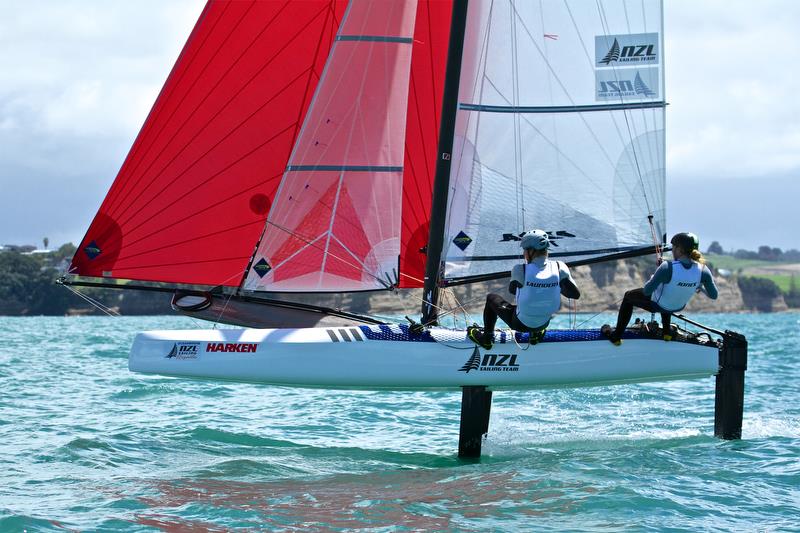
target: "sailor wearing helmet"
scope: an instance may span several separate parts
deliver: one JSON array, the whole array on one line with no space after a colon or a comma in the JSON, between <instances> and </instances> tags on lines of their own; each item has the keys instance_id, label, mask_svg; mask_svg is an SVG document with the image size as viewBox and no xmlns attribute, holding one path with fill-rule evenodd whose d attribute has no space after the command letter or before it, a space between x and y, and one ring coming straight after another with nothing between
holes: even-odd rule
<instances>
[{"instance_id":1,"label":"sailor wearing helmet","mask_svg":"<svg viewBox=\"0 0 800 533\"><path fill-rule=\"evenodd\" d=\"M512 305L497 294L492 293L487 296L484 312L484 329L475 324L467 329L468 336L473 342L488 350L492 348L495 325L498 317L516 331L529 332L531 345L538 343L542 338L553 314L559 310L561 303L561 295L575 299L580 298L580 292L573 280L566 264L548 259L549 238L547 233L538 229L523 233L520 243L526 263L515 265L512 270L509 292L516 295L516 305Z\"/></svg>"},{"instance_id":2,"label":"sailor wearing helmet","mask_svg":"<svg viewBox=\"0 0 800 533\"><path fill-rule=\"evenodd\" d=\"M633 307L637 307L653 312L661 312L663 340L672 340L671 319L672 313L683 309L695 293L703 291L712 299L717 299L718 291L711 274L699 249L699 239L693 233L677 233L671 240L673 261L663 261L656 270L644 287L626 292L620 307L616 326L613 330L610 325L604 325L600 331L614 344L619 346L624 332L632 316Z\"/></svg>"}]
</instances>

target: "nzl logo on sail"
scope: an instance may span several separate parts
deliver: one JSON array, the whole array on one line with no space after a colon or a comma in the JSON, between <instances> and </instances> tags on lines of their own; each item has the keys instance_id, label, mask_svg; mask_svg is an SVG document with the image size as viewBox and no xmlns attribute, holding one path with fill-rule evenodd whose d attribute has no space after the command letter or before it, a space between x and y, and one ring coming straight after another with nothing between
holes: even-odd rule
<instances>
[{"instance_id":1,"label":"nzl logo on sail","mask_svg":"<svg viewBox=\"0 0 800 533\"><path fill-rule=\"evenodd\" d=\"M635 64L658 64L659 38L659 33L644 33L640 34L605 35L595 36L595 64L596 68L612 67L618 64L630 65Z\"/></svg>"},{"instance_id":2,"label":"nzl logo on sail","mask_svg":"<svg viewBox=\"0 0 800 533\"><path fill-rule=\"evenodd\" d=\"M519 365L517 362L517 354L498 354L486 352L482 358L479 350L476 346L469 359L459 370L468 373L472 370L481 371L519 371Z\"/></svg>"},{"instance_id":3,"label":"nzl logo on sail","mask_svg":"<svg viewBox=\"0 0 800 533\"><path fill-rule=\"evenodd\" d=\"M601 101L615 100L619 101L622 98L645 99L658 98L660 85L658 68L650 68L621 69L609 70L599 70L595 71L596 83L596 100Z\"/></svg>"}]
</instances>

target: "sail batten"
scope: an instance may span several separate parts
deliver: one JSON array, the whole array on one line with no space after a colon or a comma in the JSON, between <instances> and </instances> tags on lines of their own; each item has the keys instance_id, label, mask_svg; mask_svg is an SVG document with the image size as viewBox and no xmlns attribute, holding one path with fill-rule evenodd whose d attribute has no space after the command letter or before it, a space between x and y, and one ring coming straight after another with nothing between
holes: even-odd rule
<instances>
[{"instance_id":1,"label":"sail batten","mask_svg":"<svg viewBox=\"0 0 800 533\"><path fill-rule=\"evenodd\" d=\"M459 103L459 109L470 111L476 111L496 113L542 114L553 113L572 113L595 112L609 111L629 109L640 109L661 108L666 106L666 102L660 101L656 102L634 102L615 104L560 106L508 106L486 105L463 103Z\"/></svg>"}]
</instances>

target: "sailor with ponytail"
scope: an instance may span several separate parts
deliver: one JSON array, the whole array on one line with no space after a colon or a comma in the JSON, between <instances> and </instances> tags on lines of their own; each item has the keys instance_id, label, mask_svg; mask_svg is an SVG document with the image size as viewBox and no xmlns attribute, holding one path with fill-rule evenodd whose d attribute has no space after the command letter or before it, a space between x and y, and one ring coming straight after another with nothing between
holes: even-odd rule
<instances>
[{"instance_id":1,"label":"sailor with ponytail","mask_svg":"<svg viewBox=\"0 0 800 533\"><path fill-rule=\"evenodd\" d=\"M712 299L717 299L718 291L709 268L705 265L705 261L699 249L699 239L693 233L678 233L671 239L673 260L662 262L644 287L626 292L620 307L616 328L612 330L609 325L603 326L602 331L614 345L619 345L623 334L632 316L633 307L638 307L648 311L661 313L663 329L664 340L671 340L670 322L672 313L682 310L696 292L704 292Z\"/></svg>"}]
</instances>

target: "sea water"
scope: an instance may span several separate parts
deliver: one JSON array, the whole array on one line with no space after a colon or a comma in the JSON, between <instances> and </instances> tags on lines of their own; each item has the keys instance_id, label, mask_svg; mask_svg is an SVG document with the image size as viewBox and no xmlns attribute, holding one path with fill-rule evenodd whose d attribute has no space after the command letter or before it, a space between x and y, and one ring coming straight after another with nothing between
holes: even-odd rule
<instances>
[{"instance_id":1,"label":"sea water","mask_svg":"<svg viewBox=\"0 0 800 533\"><path fill-rule=\"evenodd\" d=\"M126 358L135 331L151 329L209 327L182 317L0 318L0 531L221 531L237 528L272 531L404 530L517 531L580 530L800 530L800 314L697 316L711 326L744 332L750 341L742 441L720 441L713 436L714 379L567 390L495 392L489 433L480 462L463 462L456 458L461 393L330 391L178 379L129 373ZM614 318L608 315L591 318L585 326L597 326ZM558 317L553 326L567 327L567 317Z\"/></svg>"}]
</instances>

